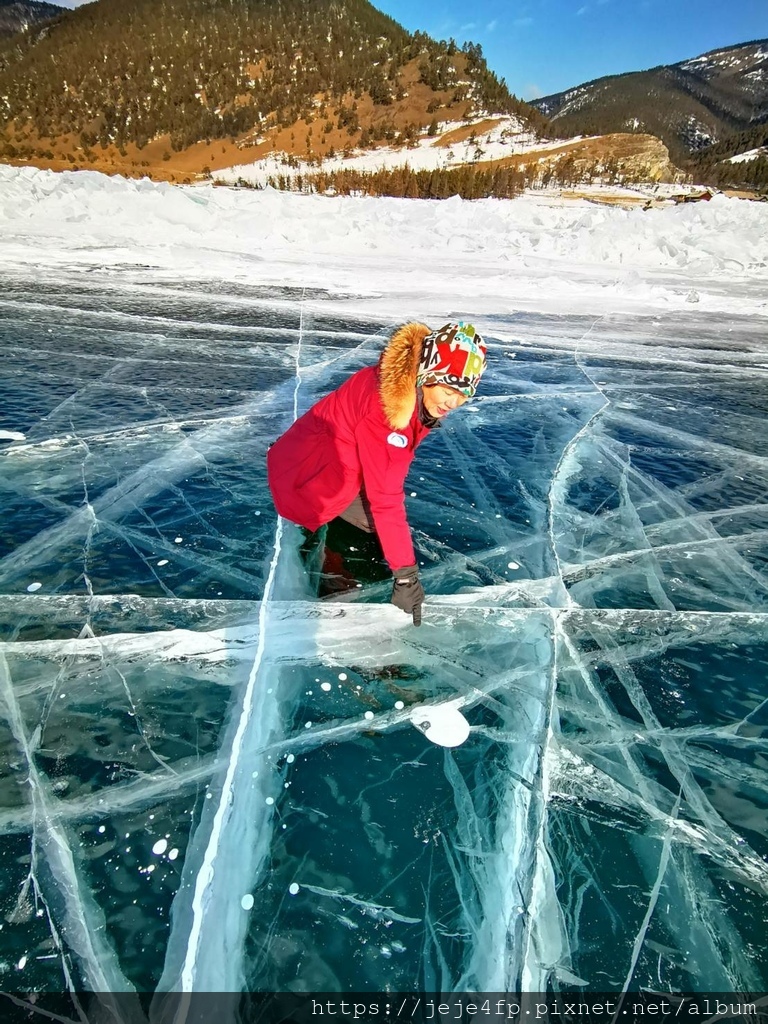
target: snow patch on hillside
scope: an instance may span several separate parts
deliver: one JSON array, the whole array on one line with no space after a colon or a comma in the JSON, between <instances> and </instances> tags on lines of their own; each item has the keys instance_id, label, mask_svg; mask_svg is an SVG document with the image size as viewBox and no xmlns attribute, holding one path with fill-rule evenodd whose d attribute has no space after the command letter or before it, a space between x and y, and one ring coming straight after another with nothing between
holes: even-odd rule
<instances>
[{"instance_id":1,"label":"snow patch on hillside","mask_svg":"<svg viewBox=\"0 0 768 1024\"><path fill-rule=\"evenodd\" d=\"M321 167L304 161L291 161L283 155L277 155L219 170L215 174L215 180L230 183L240 181L255 185L265 185L270 178L287 177L346 169L369 172L399 168L407 166L412 170L435 170L483 161L499 160L517 154L555 149L563 145L563 141L541 142L515 117L494 118L494 126L484 131L473 130L461 121L441 124L439 135L435 137L424 136L412 147L384 147L363 151L355 151L349 156L338 155L331 159L324 159ZM466 140L445 145L443 140L458 129L465 129L471 133Z\"/></svg>"},{"instance_id":2,"label":"snow patch on hillside","mask_svg":"<svg viewBox=\"0 0 768 1024\"><path fill-rule=\"evenodd\" d=\"M747 162L768 155L768 146L762 146L733 156L727 159L727 162L734 163L738 163Z\"/></svg>"}]
</instances>

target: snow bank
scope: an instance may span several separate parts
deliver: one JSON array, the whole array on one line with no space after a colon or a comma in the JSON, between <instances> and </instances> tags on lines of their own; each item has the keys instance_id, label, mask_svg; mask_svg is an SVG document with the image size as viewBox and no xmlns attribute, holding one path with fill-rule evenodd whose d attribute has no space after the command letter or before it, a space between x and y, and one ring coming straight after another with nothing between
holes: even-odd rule
<instances>
[{"instance_id":1,"label":"snow bank","mask_svg":"<svg viewBox=\"0 0 768 1024\"><path fill-rule=\"evenodd\" d=\"M0 265L147 265L162 273L343 289L417 302L425 315L424 302L468 308L475 296L504 310L515 308L607 312L613 309L664 308L698 300L706 308L765 313L768 297L768 206L716 195L710 202L647 211L623 209L530 194L515 200L445 201L313 196L201 186L188 187L111 177L88 171L58 173L0 165Z\"/></svg>"}]
</instances>

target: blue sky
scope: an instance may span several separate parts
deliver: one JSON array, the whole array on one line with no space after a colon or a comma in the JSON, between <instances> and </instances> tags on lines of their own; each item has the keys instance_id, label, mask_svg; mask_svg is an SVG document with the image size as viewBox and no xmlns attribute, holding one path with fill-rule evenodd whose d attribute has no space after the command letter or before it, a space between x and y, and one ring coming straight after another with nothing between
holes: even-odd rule
<instances>
[{"instance_id":1,"label":"blue sky","mask_svg":"<svg viewBox=\"0 0 768 1024\"><path fill-rule=\"evenodd\" d=\"M720 0L472 0L471 4L457 0L373 0L374 5L412 31L419 29L435 37L480 43L491 69L504 79L517 96L527 100L559 91L599 77L676 62L727 45L768 37L768 0L736 0L730 4ZM76 7L84 0L58 0L63 6Z\"/></svg>"}]
</instances>

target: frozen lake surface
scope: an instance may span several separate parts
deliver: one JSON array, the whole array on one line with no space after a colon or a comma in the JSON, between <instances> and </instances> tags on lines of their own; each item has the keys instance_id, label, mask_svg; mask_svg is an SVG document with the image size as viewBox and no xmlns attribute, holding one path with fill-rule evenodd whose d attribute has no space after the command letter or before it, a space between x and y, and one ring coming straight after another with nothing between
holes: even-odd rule
<instances>
[{"instance_id":1,"label":"frozen lake surface","mask_svg":"<svg viewBox=\"0 0 768 1024\"><path fill-rule=\"evenodd\" d=\"M371 586L354 601L313 601L297 564L295 532L277 522L265 485L266 446L318 397L376 358L395 322L363 314L354 298L313 289L157 282L151 271L115 267L90 273L5 271L0 308L0 431L8 431L0 457L0 713L3 988L14 990L511 991L525 989L758 991L768 988L768 756L768 574L768 367L764 319L701 309L598 316L446 309L476 321L489 341L490 368L478 398L421 446L408 482L407 505L428 596L421 630L388 604L388 586ZM467 742L449 751L431 744L410 720L414 707L459 707L472 725Z\"/></svg>"}]
</instances>

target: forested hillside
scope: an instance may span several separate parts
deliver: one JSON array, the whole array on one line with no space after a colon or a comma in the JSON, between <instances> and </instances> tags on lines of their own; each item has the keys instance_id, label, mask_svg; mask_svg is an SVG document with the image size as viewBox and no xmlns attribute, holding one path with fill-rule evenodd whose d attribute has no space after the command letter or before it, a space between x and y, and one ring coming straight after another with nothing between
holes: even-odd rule
<instances>
[{"instance_id":1,"label":"forested hillside","mask_svg":"<svg viewBox=\"0 0 768 1024\"><path fill-rule=\"evenodd\" d=\"M702 150L689 161L686 168L695 180L722 188L735 187L755 188L764 192L768 190L768 119L750 128L726 137L720 142Z\"/></svg>"},{"instance_id":2,"label":"forested hillside","mask_svg":"<svg viewBox=\"0 0 768 1024\"><path fill-rule=\"evenodd\" d=\"M421 98L409 114L419 129L442 107L458 118L473 110L513 112L541 127L544 117L511 95L504 82L489 71L479 46L439 42L422 33L411 34L364 0L133 0L103 0L83 6L52 27L8 40L0 49L0 124L6 125L6 156L30 154L63 139L86 164L95 147L143 147L165 135L171 150L179 151L203 140L226 139L256 142L261 131L313 124L315 151L322 155L321 132L342 129L349 144L372 144L414 84L421 86Z\"/></svg>"}]
</instances>

